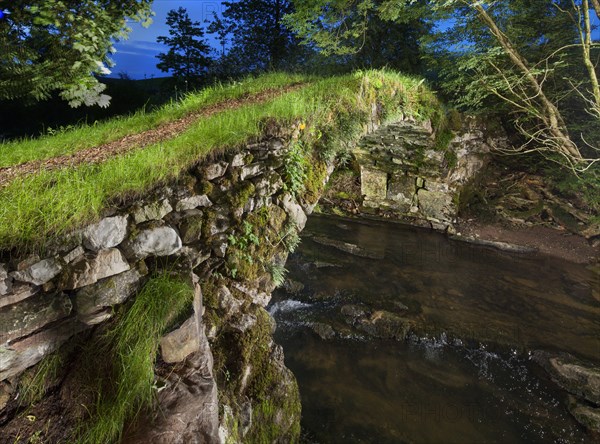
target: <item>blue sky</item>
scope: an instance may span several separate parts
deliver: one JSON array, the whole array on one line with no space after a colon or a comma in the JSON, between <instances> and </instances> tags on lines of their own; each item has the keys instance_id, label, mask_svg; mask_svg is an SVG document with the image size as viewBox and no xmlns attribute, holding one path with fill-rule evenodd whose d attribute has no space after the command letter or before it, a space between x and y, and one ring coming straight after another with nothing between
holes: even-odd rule
<instances>
[{"instance_id":1,"label":"blue sky","mask_svg":"<svg viewBox=\"0 0 600 444\"><path fill-rule=\"evenodd\" d=\"M156 55L161 52L167 52L167 47L156 42L156 38L161 35L168 35L168 27L165 23L168 10L175 9L181 6L187 10L192 20L199 21L206 27L203 20L212 19L212 11L221 12L221 1L199 0L178 1L172 0L154 0L153 7L155 14L152 24L147 28L142 27L139 23L129 23L132 30L129 39L118 42L114 45L118 52L111 57L116 64L111 69L112 73L110 77L116 77L121 73L127 73L131 78L140 79L153 76L158 77L168 75L156 68ZM216 47L216 42L213 36L207 35L209 42Z\"/></svg>"}]
</instances>

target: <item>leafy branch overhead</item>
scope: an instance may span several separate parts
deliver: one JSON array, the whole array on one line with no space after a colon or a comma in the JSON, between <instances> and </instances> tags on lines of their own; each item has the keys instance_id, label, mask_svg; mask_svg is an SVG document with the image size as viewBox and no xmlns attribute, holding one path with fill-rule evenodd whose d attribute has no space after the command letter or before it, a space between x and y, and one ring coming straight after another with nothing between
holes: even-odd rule
<instances>
[{"instance_id":1,"label":"leafy branch overhead","mask_svg":"<svg viewBox=\"0 0 600 444\"><path fill-rule=\"evenodd\" d=\"M344 55L360 51L365 45L375 17L390 24L397 24L415 20L431 24L436 32L421 33L420 43L429 72L455 104L471 111L503 109L522 140L510 153L536 152L576 173L583 173L598 161L600 146L600 89L598 85L597 68L600 45L592 36L594 19L600 7L598 0L510 0L501 2L488 0L384 0L376 3L370 0L315 1L295 0L295 13L287 16L286 21L299 35L306 44L319 46L324 53Z\"/></svg>"},{"instance_id":2,"label":"leafy branch overhead","mask_svg":"<svg viewBox=\"0 0 600 444\"><path fill-rule=\"evenodd\" d=\"M6 8L6 16L0 23L0 100L20 99L34 101L46 99L56 90L72 107L97 105L108 106L110 97L102 93L105 88L93 75L107 74L112 63L109 55L114 52L113 41L126 38L130 31L126 20L137 21L149 26L151 19L151 0L118 0L107 2L91 0L70 1L64 0L16 0L10 2Z\"/></svg>"}]
</instances>

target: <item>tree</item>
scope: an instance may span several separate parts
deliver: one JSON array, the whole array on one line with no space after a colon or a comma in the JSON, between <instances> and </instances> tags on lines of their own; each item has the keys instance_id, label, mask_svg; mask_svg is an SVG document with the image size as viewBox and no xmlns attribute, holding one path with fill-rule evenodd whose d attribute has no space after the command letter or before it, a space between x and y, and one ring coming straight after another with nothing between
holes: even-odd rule
<instances>
[{"instance_id":1,"label":"tree","mask_svg":"<svg viewBox=\"0 0 600 444\"><path fill-rule=\"evenodd\" d=\"M156 57L161 61L156 65L161 71L170 72L176 80L188 84L198 84L201 77L205 74L210 63L209 53L211 49L204 39L204 31L199 22L191 20L185 8L180 7L176 10L170 10L167 15L166 23L169 27L169 36L158 36L157 41L170 47L168 53L161 53Z\"/></svg>"},{"instance_id":2,"label":"tree","mask_svg":"<svg viewBox=\"0 0 600 444\"><path fill-rule=\"evenodd\" d=\"M284 24L283 17L293 11L291 3L287 0L238 0L230 2L222 2L225 7L222 19L215 18L208 29L215 33L219 33L219 37L224 43L226 34L231 34L231 47L226 55L222 58L224 62L230 65L235 65L229 70L241 73L286 68L297 63L302 56L297 38Z\"/></svg>"},{"instance_id":3,"label":"tree","mask_svg":"<svg viewBox=\"0 0 600 444\"><path fill-rule=\"evenodd\" d=\"M599 143L589 143L582 137L572 137L569 129L579 125L584 119L578 115L575 122L569 118L575 116L570 107L576 94L592 118L591 131L600 129L600 115L597 111L599 89L594 62L598 57L598 43L592 41L591 34L590 3L586 0L440 0L417 1L413 0L340 0L332 2L325 0L296 0L296 12L287 20L305 40L314 42L327 52L340 53L356 50L350 46L359 36L366 35L371 14L376 14L382 19L394 22L405 21L412 16L432 21L451 17L455 28L448 33L452 38L437 39L434 44L442 47L435 55L445 55L447 75L444 86L459 95L463 105L480 105L488 102L494 97L508 107L515 127L526 140L512 152L520 153L535 151L577 172L584 171L599 160L597 153ZM598 6L598 0L591 0L593 6Z\"/></svg>"},{"instance_id":4,"label":"tree","mask_svg":"<svg viewBox=\"0 0 600 444\"><path fill-rule=\"evenodd\" d=\"M150 0L13 0L5 8L6 13L0 24L0 100L22 99L39 101L49 98L54 91L58 91L61 97L74 107L82 104L108 106L110 97L101 93L105 87L93 75L109 73L107 66L113 65L108 55L114 52L113 41L127 37L130 29L125 22L129 19L149 24L151 15Z\"/></svg>"}]
</instances>

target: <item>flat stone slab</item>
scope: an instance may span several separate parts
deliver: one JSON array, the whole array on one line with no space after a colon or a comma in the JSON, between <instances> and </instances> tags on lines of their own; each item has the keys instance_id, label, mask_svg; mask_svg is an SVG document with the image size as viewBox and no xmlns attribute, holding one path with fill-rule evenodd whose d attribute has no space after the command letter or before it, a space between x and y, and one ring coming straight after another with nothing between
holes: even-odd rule
<instances>
[{"instance_id":1,"label":"flat stone slab","mask_svg":"<svg viewBox=\"0 0 600 444\"><path fill-rule=\"evenodd\" d=\"M50 323L66 317L70 314L72 307L70 299L63 293L51 295L43 294L28 299L18 304L14 304L0 309L0 344L28 335Z\"/></svg>"},{"instance_id":2,"label":"flat stone slab","mask_svg":"<svg viewBox=\"0 0 600 444\"><path fill-rule=\"evenodd\" d=\"M115 275L129 270L130 266L119 249L113 248L112 249L102 250L92 257L83 257L73 263L72 267L65 277L62 286L65 289L72 290L96 283L101 279Z\"/></svg>"},{"instance_id":3,"label":"flat stone slab","mask_svg":"<svg viewBox=\"0 0 600 444\"><path fill-rule=\"evenodd\" d=\"M38 363L43 357L57 349L61 344L74 335L86 329L88 327L72 319L69 319L52 328L37 333L7 346L0 345L0 381L4 380L13 376L17 375L26 369Z\"/></svg>"},{"instance_id":4,"label":"flat stone slab","mask_svg":"<svg viewBox=\"0 0 600 444\"><path fill-rule=\"evenodd\" d=\"M75 307L78 314L89 315L98 311L104 308L123 303L136 292L144 273L137 269L132 269L119 274L105 279L92 285L87 286L78 291L75 297Z\"/></svg>"},{"instance_id":5,"label":"flat stone slab","mask_svg":"<svg viewBox=\"0 0 600 444\"><path fill-rule=\"evenodd\" d=\"M48 282L59 274L63 268L57 259L50 258L52 259L45 259L35 263L22 270L10 273L11 277L18 281L29 283L35 285L42 285Z\"/></svg>"}]
</instances>

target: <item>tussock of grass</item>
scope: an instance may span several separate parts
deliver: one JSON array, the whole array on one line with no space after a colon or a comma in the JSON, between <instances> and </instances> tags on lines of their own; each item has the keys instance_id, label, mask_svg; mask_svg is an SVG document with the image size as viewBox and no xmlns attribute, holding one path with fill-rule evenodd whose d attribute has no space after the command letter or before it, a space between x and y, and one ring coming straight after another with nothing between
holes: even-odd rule
<instances>
[{"instance_id":1,"label":"tussock of grass","mask_svg":"<svg viewBox=\"0 0 600 444\"><path fill-rule=\"evenodd\" d=\"M250 105L221 112L200 120L178 137L137 150L97 165L84 165L74 168L42 173L15 181L0 191L0 249L14 246L29 247L43 244L49 237L62 235L79 225L94 221L109 204L149 191L154 186L174 179L184 170L213 151L238 146L261 133L260 123L270 117L284 124L303 120L316 133L323 134L322 140L312 143L311 148L341 150L363 133L372 113L373 106L378 105L384 109L383 120L392 119L401 114L420 119L430 118L442 110L432 93L417 79L386 71L369 71L316 81L304 88L288 93L267 103Z\"/></svg>"},{"instance_id":2,"label":"tussock of grass","mask_svg":"<svg viewBox=\"0 0 600 444\"><path fill-rule=\"evenodd\" d=\"M117 441L121 435L126 421L151 404L155 395L153 369L160 339L169 323L192 303L194 291L188 284L165 274L151 279L137 296L132 306L119 321L100 340L101 344L91 348L84 360L89 360L87 367L100 373L95 376L97 386L95 388L96 404L87 423L83 425L77 440L81 444L104 444ZM105 374L106 363L110 363L110 373ZM89 381L91 375L84 375Z\"/></svg>"},{"instance_id":3,"label":"tussock of grass","mask_svg":"<svg viewBox=\"0 0 600 444\"><path fill-rule=\"evenodd\" d=\"M55 382L64 363L63 355L58 351L46 356L30 373L26 373L20 382L21 389L19 403L23 406L31 405L41 400L48 390L51 385Z\"/></svg>"}]
</instances>

